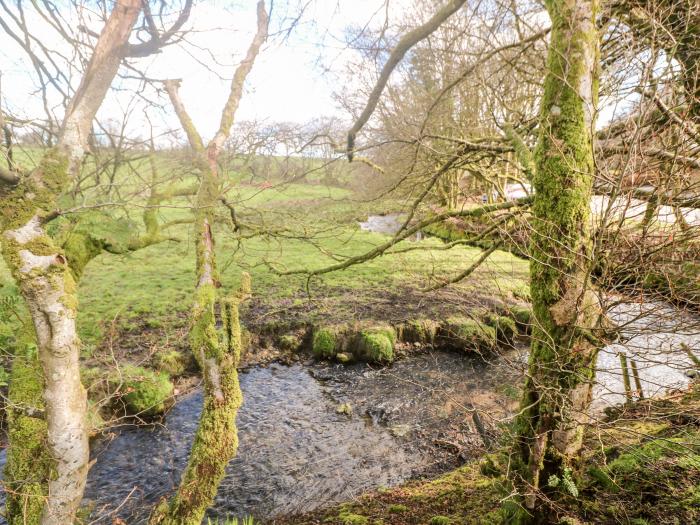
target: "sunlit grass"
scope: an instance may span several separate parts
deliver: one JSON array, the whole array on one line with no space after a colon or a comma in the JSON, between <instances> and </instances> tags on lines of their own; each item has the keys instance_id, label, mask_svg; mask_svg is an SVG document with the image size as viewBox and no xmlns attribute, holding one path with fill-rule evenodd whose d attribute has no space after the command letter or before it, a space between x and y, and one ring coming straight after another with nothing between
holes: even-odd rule
<instances>
[{"instance_id":1,"label":"sunlit grass","mask_svg":"<svg viewBox=\"0 0 700 525\"><path fill-rule=\"evenodd\" d=\"M218 263L224 291L237 288L241 270L248 271L252 277L254 299L270 302L306 297L307 281L304 275L280 276L271 270L319 269L368 251L387 240L388 236L361 231L356 223L374 210L383 210L383 203L365 203L348 189L316 184L244 184L233 185L226 198L236 206L238 218L249 226L246 231L285 228L281 236L260 235L239 243L226 223L216 224ZM189 309L195 282L195 258L191 224L179 224L168 229L167 234L179 242L165 242L125 255L102 254L89 264L80 284L78 326L82 338L89 345L98 341L104 333L104 326L115 320L123 327L136 319L146 319L155 325L168 324ZM417 243L405 241L401 245L427 248L378 258L315 278L310 282L309 291L326 299L347 290L356 291L356 300L370 300L385 291L409 287L418 291L429 282L454 275L468 267L482 253L477 248L459 247L449 250L434 250L443 244L435 239L425 239ZM506 295L522 288L527 281L527 263L506 252L498 251L467 280L455 287L456 292L467 295L476 292ZM159 210L161 222L191 219L191 201L180 197ZM146 198L145 192L124 208L115 209L113 213L127 213L137 226L141 224L142 209L137 205ZM4 265L0 264L0 281L10 282ZM122 182L123 186L141 184L132 178ZM183 178L178 184L192 184L195 180Z\"/></svg>"}]
</instances>

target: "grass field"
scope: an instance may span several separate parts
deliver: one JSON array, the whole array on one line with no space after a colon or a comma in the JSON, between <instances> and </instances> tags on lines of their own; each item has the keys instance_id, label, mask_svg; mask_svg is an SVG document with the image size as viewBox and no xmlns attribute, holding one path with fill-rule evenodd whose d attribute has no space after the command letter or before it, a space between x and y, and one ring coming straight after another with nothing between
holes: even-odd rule
<instances>
[{"instance_id":1,"label":"grass field","mask_svg":"<svg viewBox=\"0 0 700 525\"><path fill-rule=\"evenodd\" d=\"M252 275L253 294L248 317L273 315L312 318L319 315L352 319L358 317L386 317L390 309L393 315L402 308L413 310L439 305L442 312L472 302L475 297L494 296L508 298L513 293L526 293L527 263L505 252L497 252L466 281L443 291L424 293L420 290L433 279L458 274L482 253L477 249L461 247L441 251L442 242L435 239L402 242L401 246L418 246L422 249L379 258L313 279L308 286L304 275L281 276L270 270L317 269L365 252L388 239L386 235L361 231L357 223L369 214L401 208L401 202L364 202L362 197L346 189L315 183L251 183L235 173L228 173L228 199L235 204L239 220L253 227L243 229L244 237L256 231L260 234L241 240L233 232L230 224L223 222L216 227L218 262L224 289L235 289L243 269ZM79 287L79 330L88 351L102 339L106 326L112 324L127 330L139 324L162 328L182 324L185 312L189 308L194 284L194 249L190 224L177 224L165 231L175 239L122 255L103 253L88 264ZM140 173L125 172L119 176L119 192L128 203L110 211L128 217L141 229L141 216L148 191L146 161L137 164ZM184 197L170 200L158 211L161 222L184 221L191 217L190 201ZM180 169L178 187L190 185L194 182L175 162L160 158L158 171L170 173ZM10 282L5 266L0 266L0 281ZM10 283L0 290L4 294L13 291Z\"/></svg>"}]
</instances>

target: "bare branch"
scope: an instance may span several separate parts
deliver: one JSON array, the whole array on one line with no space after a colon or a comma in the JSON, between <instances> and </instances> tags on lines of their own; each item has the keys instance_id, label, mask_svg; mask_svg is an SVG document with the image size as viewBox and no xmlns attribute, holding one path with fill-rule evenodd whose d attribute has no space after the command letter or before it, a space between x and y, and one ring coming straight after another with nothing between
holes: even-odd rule
<instances>
[{"instance_id":1,"label":"bare branch","mask_svg":"<svg viewBox=\"0 0 700 525\"><path fill-rule=\"evenodd\" d=\"M467 0L451 0L441 8L424 24L405 34L392 51L369 97L365 108L348 133L347 142L347 152L348 160L352 162L355 136L368 120L372 114L387 83L391 74L409 49L432 34L443 22L463 6Z\"/></svg>"}]
</instances>

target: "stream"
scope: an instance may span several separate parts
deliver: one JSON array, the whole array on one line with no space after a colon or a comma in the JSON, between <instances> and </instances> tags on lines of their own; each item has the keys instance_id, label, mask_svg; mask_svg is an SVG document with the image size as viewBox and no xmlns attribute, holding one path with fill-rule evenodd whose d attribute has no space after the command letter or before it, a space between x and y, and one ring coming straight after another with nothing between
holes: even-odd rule
<instances>
[{"instance_id":1,"label":"stream","mask_svg":"<svg viewBox=\"0 0 700 525\"><path fill-rule=\"evenodd\" d=\"M482 443L469 415L472 409L480 410L487 428L512 410L517 400L493 394L516 376L510 367L486 363L479 357L433 351L395 363L391 368L375 369L360 364L347 367L325 364L273 365L240 373L245 402L238 416L240 443L238 455L231 463L209 516L216 517L253 515L262 519L282 514L308 511L352 498L367 490L395 485L415 476L441 472L483 453ZM115 513L130 524L143 523L151 506L175 487L186 461L200 412L202 397L200 389L182 398L170 411L163 425L124 429L93 443L94 465L90 471L86 496L95 506L94 515L103 517L94 523L110 523ZM338 413L340 404L349 403L353 414Z\"/></svg>"},{"instance_id":2,"label":"stream","mask_svg":"<svg viewBox=\"0 0 700 525\"><path fill-rule=\"evenodd\" d=\"M217 517L253 515L262 520L283 514L304 512L356 497L364 491L396 485L414 477L439 474L484 454L483 437L476 429L472 415L475 410L489 432L517 408L517 389L527 356L525 347L496 353L489 360L477 354L424 351L381 369L362 364L346 366L324 362L251 368L240 373L245 402L238 416L240 445L237 457L230 464L209 516ZM116 516L131 524L145 523L149 510L163 496L172 492L186 463L201 408L202 392L199 388L180 398L160 425L116 428L92 442L94 465L90 471L85 497L94 507L95 524L109 524ZM688 356L677 348L682 341L698 350L697 332L677 332L678 323L684 321L676 309L624 303L613 310L617 322L628 323L625 341L608 346L600 354L594 406L597 410L624 400L618 353L622 350L637 361L647 397L687 385ZM352 409L349 415L340 410L345 403ZM653 315L654 332L650 333L649 315ZM0 465L6 459L2 451Z\"/></svg>"},{"instance_id":3,"label":"stream","mask_svg":"<svg viewBox=\"0 0 700 525\"><path fill-rule=\"evenodd\" d=\"M219 517L252 515L262 520L283 514L304 512L356 497L364 491L396 485L414 477L436 475L484 454L484 440L515 411L518 403L518 389L527 359L527 347L498 351L488 358L480 355L427 350L398 361L389 367L375 368L362 363L349 366L315 362L252 368L239 374L245 402L238 416L240 444L238 454L229 466L209 516ZM118 516L131 525L144 523L152 506L177 486L198 422L202 400L200 388L180 397L161 424L113 429L92 442L94 465L90 470L85 497L94 507L92 524L109 524ZM625 400L619 356L621 351L637 363L644 393L648 397L688 385L689 358L682 343L700 354L700 318L663 303L638 303L620 298L610 311L610 318L622 327L620 340L600 351L593 409L598 410ZM486 432L477 432L473 413L477 413ZM5 463L5 450L0 453L0 467Z\"/></svg>"}]
</instances>

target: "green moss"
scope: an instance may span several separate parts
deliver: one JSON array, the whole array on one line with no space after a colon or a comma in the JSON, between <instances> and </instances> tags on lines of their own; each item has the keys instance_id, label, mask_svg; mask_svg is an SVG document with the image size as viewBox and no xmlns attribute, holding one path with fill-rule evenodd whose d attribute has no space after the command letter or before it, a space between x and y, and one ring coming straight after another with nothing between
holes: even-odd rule
<instances>
[{"instance_id":1,"label":"green moss","mask_svg":"<svg viewBox=\"0 0 700 525\"><path fill-rule=\"evenodd\" d=\"M409 510L407 506L402 504L393 504L388 507L388 512L391 513L397 514L398 513L404 513L408 511Z\"/></svg>"},{"instance_id":2,"label":"green moss","mask_svg":"<svg viewBox=\"0 0 700 525\"><path fill-rule=\"evenodd\" d=\"M449 517L445 516L434 516L429 520L429 525L451 525L452 521Z\"/></svg>"},{"instance_id":3,"label":"green moss","mask_svg":"<svg viewBox=\"0 0 700 525\"><path fill-rule=\"evenodd\" d=\"M7 485L7 498L6 502L8 523L12 525L39 525L52 464L48 451L46 422L41 413L43 409L43 380L40 365L35 355L27 357L18 355L13 360L8 398L17 409L7 409L9 445L7 451L7 460L4 471L4 480Z\"/></svg>"},{"instance_id":4,"label":"green moss","mask_svg":"<svg viewBox=\"0 0 700 525\"><path fill-rule=\"evenodd\" d=\"M356 336L355 349L355 354L358 358L369 362L388 363L393 361L394 357L394 346L396 338L396 334L392 327L385 326L378 326L380 327L367 328L360 331Z\"/></svg>"},{"instance_id":5,"label":"green moss","mask_svg":"<svg viewBox=\"0 0 700 525\"><path fill-rule=\"evenodd\" d=\"M253 343L253 336L249 330L242 326L240 332L241 346L241 356L248 352L251 347Z\"/></svg>"},{"instance_id":6,"label":"green moss","mask_svg":"<svg viewBox=\"0 0 700 525\"><path fill-rule=\"evenodd\" d=\"M62 247L67 258L69 267L73 273L73 277L77 282L81 277L84 269L88 263L102 252L102 245L96 240L87 235L80 233L71 233L64 242Z\"/></svg>"},{"instance_id":7,"label":"green moss","mask_svg":"<svg viewBox=\"0 0 700 525\"><path fill-rule=\"evenodd\" d=\"M510 307L510 312L518 327L521 331L525 332L529 332L531 326L532 312L531 308L515 305Z\"/></svg>"},{"instance_id":8,"label":"green moss","mask_svg":"<svg viewBox=\"0 0 700 525\"><path fill-rule=\"evenodd\" d=\"M277 343L280 349L286 351L296 351L301 344L300 338L295 335L291 335L283 335L278 339Z\"/></svg>"},{"instance_id":9,"label":"green moss","mask_svg":"<svg viewBox=\"0 0 700 525\"><path fill-rule=\"evenodd\" d=\"M531 297L530 286L524 283L514 286L512 290L512 293L515 298L525 301L531 301Z\"/></svg>"},{"instance_id":10,"label":"green moss","mask_svg":"<svg viewBox=\"0 0 700 525\"><path fill-rule=\"evenodd\" d=\"M174 388L167 374L160 372L154 372L145 368L132 365L127 365L120 370L119 379L121 383L122 399L126 408L130 414L144 416L155 416L161 414L165 411L167 403L172 396Z\"/></svg>"},{"instance_id":11,"label":"green moss","mask_svg":"<svg viewBox=\"0 0 700 525\"><path fill-rule=\"evenodd\" d=\"M412 343L433 344L439 327L439 322L427 319L415 319L409 321L401 326L400 340L405 342Z\"/></svg>"},{"instance_id":12,"label":"green moss","mask_svg":"<svg viewBox=\"0 0 700 525\"><path fill-rule=\"evenodd\" d=\"M193 365L191 356L186 355L179 351L175 350L169 350L167 351L161 351L156 354L154 358L155 367L160 371L164 372L170 376L175 377L183 375L186 371L191 370Z\"/></svg>"},{"instance_id":13,"label":"green moss","mask_svg":"<svg viewBox=\"0 0 700 525\"><path fill-rule=\"evenodd\" d=\"M678 523L696 523L700 518L699 494L700 480L700 435L696 430L684 431L665 437L661 436L651 437L643 442L626 445L619 455L605 464L591 465L587 471L588 482L596 498L605 498L610 504L604 508L596 508L593 502L585 502L585 507L591 512L597 512L601 519L613 521L623 519L637 522L662 523L667 516L674 516ZM608 453L614 453L621 447L612 447Z\"/></svg>"},{"instance_id":14,"label":"green moss","mask_svg":"<svg viewBox=\"0 0 700 525\"><path fill-rule=\"evenodd\" d=\"M336 360L340 363L343 364L348 364L354 361L354 357L352 354L344 352L338 352L335 356Z\"/></svg>"},{"instance_id":15,"label":"green moss","mask_svg":"<svg viewBox=\"0 0 700 525\"><path fill-rule=\"evenodd\" d=\"M504 316L500 316L496 314L490 314L485 317L485 321L487 325L492 327L496 330L496 334L498 342L509 345L512 344L518 332L516 321L510 317Z\"/></svg>"},{"instance_id":16,"label":"green moss","mask_svg":"<svg viewBox=\"0 0 700 525\"><path fill-rule=\"evenodd\" d=\"M440 345L453 349L466 350L477 350L481 349L486 350L491 349L496 345L497 339L496 329L486 324L474 319L463 317L453 317L446 320L440 327L438 334L438 341Z\"/></svg>"},{"instance_id":17,"label":"green moss","mask_svg":"<svg viewBox=\"0 0 700 525\"><path fill-rule=\"evenodd\" d=\"M502 475L502 468L498 456L495 454L489 454L479 463L479 469L481 474L488 477L497 477Z\"/></svg>"},{"instance_id":18,"label":"green moss","mask_svg":"<svg viewBox=\"0 0 700 525\"><path fill-rule=\"evenodd\" d=\"M343 525L368 525L369 521L367 517L360 515L351 513L347 513L341 512L338 517Z\"/></svg>"},{"instance_id":19,"label":"green moss","mask_svg":"<svg viewBox=\"0 0 700 525\"><path fill-rule=\"evenodd\" d=\"M338 336L337 332L334 328L326 327L318 327L313 331L312 346L312 353L318 358L330 358L336 355L337 350Z\"/></svg>"}]
</instances>

